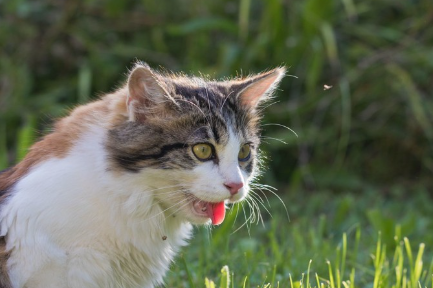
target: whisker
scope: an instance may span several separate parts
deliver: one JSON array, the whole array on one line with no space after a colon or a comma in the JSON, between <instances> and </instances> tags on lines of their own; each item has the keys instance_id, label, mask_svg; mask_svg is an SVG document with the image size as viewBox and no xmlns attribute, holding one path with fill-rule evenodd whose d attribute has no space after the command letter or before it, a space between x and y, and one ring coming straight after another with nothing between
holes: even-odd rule
<instances>
[{"instance_id":1,"label":"whisker","mask_svg":"<svg viewBox=\"0 0 433 288\"><path fill-rule=\"evenodd\" d=\"M232 93L234 93L234 91L230 91L226 98L224 100L220 108L220 112L222 112L222 110L226 102L229 98Z\"/></svg>"},{"instance_id":2,"label":"whisker","mask_svg":"<svg viewBox=\"0 0 433 288\"><path fill-rule=\"evenodd\" d=\"M260 184L253 184L254 186L259 187L271 193L276 196L281 203L282 203L286 213L288 220L290 221L289 213L287 208L284 202L280 196L272 190L276 190L277 189L273 187L268 185Z\"/></svg>"},{"instance_id":3,"label":"whisker","mask_svg":"<svg viewBox=\"0 0 433 288\"><path fill-rule=\"evenodd\" d=\"M239 205L240 207L241 203L234 203L236 204L232 206L235 207L236 205L236 213L234 221L232 225L232 229L233 228L236 222L240 208L239 210Z\"/></svg>"},{"instance_id":4,"label":"whisker","mask_svg":"<svg viewBox=\"0 0 433 288\"><path fill-rule=\"evenodd\" d=\"M206 115L200 107L194 103L190 101L183 99L176 99L176 101L182 101L187 103L193 106L199 110L203 115L206 120L207 118L207 116Z\"/></svg>"},{"instance_id":5,"label":"whisker","mask_svg":"<svg viewBox=\"0 0 433 288\"><path fill-rule=\"evenodd\" d=\"M251 191L252 191L256 192L253 189L256 189L260 191L265 198L268 204L268 207L272 207L271 206L270 202L267 196L261 188L254 185L255 184L250 185L252 184L249 185L253 188Z\"/></svg>"},{"instance_id":6,"label":"whisker","mask_svg":"<svg viewBox=\"0 0 433 288\"><path fill-rule=\"evenodd\" d=\"M294 134L295 134L296 137L299 137L297 133L292 129L284 125L276 123L268 123L260 125L263 126L279 126L284 128L290 131Z\"/></svg>"},{"instance_id":7,"label":"whisker","mask_svg":"<svg viewBox=\"0 0 433 288\"><path fill-rule=\"evenodd\" d=\"M115 207L121 207L128 204L128 202L133 201L135 202L133 203L139 203L145 200L149 200L151 198L156 196L153 194L139 193L135 193L133 194L128 196L123 202L118 203L117 202ZM159 193L157 194L167 196L177 195L184 191L181 189L179 190L175 190ZM150 208L155 205L159 203L153 203L150 207Z\"/></svg>"},{"instance_id":8,"label":"whisker","mask_svg":"<svg viewBox=\"0 0 433 288\"><path fill-rule=\"evenodd\" d=\"M262 111L271 106L275 104L280 103L280 101L273 101L275 102L271 102L266 105L262 107L260 107L260 111Z\"/></svg>"},{"instance_id":9,"label":"whisker","mask_svg":"<svg viewBox=\"0 0 433 288\"><path fill-rule=\"evenodd\" d=\"M264 139L268 139L277 141L286 145L288 144L288 143L280 139L272 137L266 136L262 136L259 138Z\"/></svg>"},{"instance_id":10,"label":"whisker","mask_svg":"<svg viewBox=\"0 0 433 288\"><path fill-rule=\"evenodd\" d=\"M256 218L254 211L254 209L252 209L252 204L250 200L251 199L247 197L246 199L245 197L245 201L248 205L249 211L250 216L251 214L251 218L249 222L250 224L255 222L255 218Z\"/></svg>"},{"instance_id":11,"label":"whisker","mask_svg":"<svg viewBox=\"0 0 433 288\"><path fill-rule=\"evenodd\" d=\"M187 198L185 198L171 206L163 210L149 218L144 219L142 220L143 222L152 219L161 215L165 212L182 203L187 202L185 205L180 208L180 209L185 206L189 204L191 199ZM173 214L168 215L170 216ZM175 211L176 212L179 210Z\"/></svg>"},{"instance_id":12,"label":"whisker","mask_svg":"<svg viewBox=\"0 0 433 288\"><path fill-rule=\"evenodd\" d=\"M166 218L167 218L173 215L177 212L184 207L188 205L194 201L194 199L185 199L187 200L191 200L181 206L176 210L172 213L167 216ZM180 201L182 202L178 202L177 204L179 204L184 201Z\"/></svg>"},{"instance_id":13,"label":"whisker","mask_svg":"<svg viewBox=\"0 0 433 288\"><path fill-rule=\"evenodd\" d=\"M256 226L259 222L261 217L260 208L258 204L257 203L257 202L251 194L250 197L250 198L252 202L254 210L255 210L254 215L255 213L255 219L256 221L255 220Z\"/></svg>"},{"instance_id":14,"label":"whisker","mask_svg":"<svg viewBox=\"0 0 433 288\"><path fill-rule=\"evenodd\" d=\"M264 224L263 218L261 214L259 204L258 206L257 201L253 196L253 194L250 194L251 199L253 203L253 207L255 208L257 212L257 217L256 215L257 219L256 224L257 226L259 222L262 222L263 226Z\"/></svg>"},{"instance_id":15,"label":"whisker","mask_svg":"<svg viewBox=\"0 0 433 288\"><path fill-rule=\"evenodd\" d=\"M279 190L278 189L272 186L264 184L255 184L258 185L262 187L265 187L271 189L275 191Z\"/></svg>"},{"instance_id":16,"label":"whisker","mask_svg":"<svg viewBox=\"0 0 433 288\"><path fill-rule=\"evenodd\" d=\"M272 213L268 210L266 206L265 206L263 201L258 201L260 202L262 206L270 216L272 218L273 218ZM258 195L253 193L255 191L250 191L251 195L252 198L257 197L261 197L259 196Z\"/></svg>"},{"instance_id":17,"label":"whisker","mask_svg":"<svg viewBox=\"0 0 433 288\"><path fill-rule=\"evenodd\" d=\"M243 224L230 234L232 235L238 231L244 226L247 225L248 228L248 225L247 224L250 218L248 218ZM243 212L244 210L245 219L246 217L245 211L243 205L243 201L241 204L240 202ZM248 231L249 235L250 234L249 232L249 228Z\"/></svg>"},{"instance_id":18,"label":"whisker","mask_svg":"<svg viewBox=\"0 0 433 288\"><path fill-rule=\"evenodd\" d=\"M254 196L254 199L261 203L263 205L265 203L263 199L260 195L258 195L256 191L252 190L250 191L250 195Z\"/></svg>"},{"instance_id":19,"label":"whisker","mask_svg":"<svg viewBox=\"0 0 433 288\"><path fill-rule=\"evenodd\" d=\"M144 190L144 192L153 192L153 191L165 189L170 188L181 187L185 187L185 184L176 184L178 185L174 185L159 187L154 189L148 190Z\"/></svg>"},{"instance_id":20,"label":"whisker","mask_svg":"<svg viewBox=\"0 0 433 288\"><path fill-rule=\"evenodd\" d=\"M256 209L257 211L257 220L256 225L257 225L261 222L263 227L265 226L264 223L264 222L260 209L259 205L257 204L257 200L254 200ZM255 199L253 196L252 199Z\"/></svg>"},{"instance_id":21,"label":"whisker","mask_svg":"<svg viewBox=\"0 0 433 288\"><path fill-rule=\"evenodd\" d=\"M245 222L247 229L249 237L251 237L250 231L250 227L249 225L251 222L251 220L250 220L253 216L254 215L250 214L250 218L249 216L247 220L247 215L245 209L244 210L244 205L242 205L243 213L244 211L244 216L246 220ZM246 202L247 204L248 202L248 207L251 211L250 204L248 201L248 198L245 198Z\"/></svg>"}]
</instances>

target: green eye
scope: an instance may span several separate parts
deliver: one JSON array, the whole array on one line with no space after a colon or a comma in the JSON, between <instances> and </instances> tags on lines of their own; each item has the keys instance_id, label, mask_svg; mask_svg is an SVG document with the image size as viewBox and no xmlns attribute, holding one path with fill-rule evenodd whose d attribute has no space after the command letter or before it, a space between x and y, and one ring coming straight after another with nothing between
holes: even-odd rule
<instances>
[{"instance_id":1,"label":"green eye","mask_svg":"<svg viewBox=\"0 0 433 288\"><path fill-rule=\"evenodd\" d=\"M241 148L238 155L238 160L241 161L245 161L249 160L251 152L250 145L248 144L244 144Z\"/></svg>"},{"instance_id":2,"label":"green eye","mask_svg":"<svg viewBox=\"0 0 433 288\"><path fill-rule=\"evenodd\" d=\"M207 160L211 159L213 155L212 146L208 144L197 144L192 147L192 148L194 155L200 160Z\"/></svg>"}]
</instances>

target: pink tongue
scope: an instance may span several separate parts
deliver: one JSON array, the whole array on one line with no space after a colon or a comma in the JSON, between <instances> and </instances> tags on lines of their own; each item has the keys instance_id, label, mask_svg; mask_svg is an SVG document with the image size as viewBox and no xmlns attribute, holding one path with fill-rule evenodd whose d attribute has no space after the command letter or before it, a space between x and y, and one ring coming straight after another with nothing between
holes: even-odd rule
<instances>
[{"instance_id":1,"label":"pink tongue","mask_svg":"<svg viewBox=\"0 0 433 288\"><path fill-rule=\"evenodd\" d=\"M222 223L225 217L225 206L224 202L221 202L217 203L208 203L207 206L207 213L209 217L210 218L211 218L213 226L214 225L218 225Z\"/></svg>"}]
</instances>

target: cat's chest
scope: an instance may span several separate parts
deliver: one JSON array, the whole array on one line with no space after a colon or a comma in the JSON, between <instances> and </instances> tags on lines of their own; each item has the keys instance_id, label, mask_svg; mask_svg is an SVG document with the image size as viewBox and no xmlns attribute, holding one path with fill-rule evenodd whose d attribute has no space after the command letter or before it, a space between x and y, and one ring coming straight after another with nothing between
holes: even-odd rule
<instances>
[{"instance_id":1,"label":"cat's chest","mask_svg":"<svg viewBox=\"0 0 433 288\"><path fill-rule=\"evenodd\" d=\"M113 279L112 283L116 283L113 287L126 287L130 288L135 287L153 287L154 284L158 284L162 282L162 277L168 269L170 261L174 255L170 255L171 247L170 245L156 245L152 248L153 252L149 253L149 249L144 250L132 244L125 244L118 247L112 251L113 253L110 258Z\"/></svg>"},{"instance_id":2,"label":"cat's chest","mask_svg":"<svg viewBox=\"0 0 433 288\"><path fill-rule=\"evenodd\" d=\"M160 227L149 225L134 235L129 235L133 241L118 241L110 246L110 264L112 271L114 287L151 287L163 283L163 277L169 268L170 264L173 260L177 251L186 244L185 240L190 237L191 225L186 223L178 224L180 223L166 223L165 227Z\"/></svg>"}]
</instances>

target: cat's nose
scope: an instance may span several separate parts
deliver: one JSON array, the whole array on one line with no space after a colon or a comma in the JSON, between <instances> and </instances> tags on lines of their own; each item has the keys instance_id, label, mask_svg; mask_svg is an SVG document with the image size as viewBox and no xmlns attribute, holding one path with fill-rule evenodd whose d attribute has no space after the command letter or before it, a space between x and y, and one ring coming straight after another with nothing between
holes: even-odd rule
<instances>
[{"instance_id":1,"label":"cat's nose","mask_svg":"<svg viewBox=\"0 0 433 288\"><path fill-rule=\"evenodd\" d=\"M231 195L237 194L239 190L243 187L243 183L241 182L238 183L234 182L230 182L228 183L224 183L224 186L229 190Z\"/></svg>"}]
</instances>

